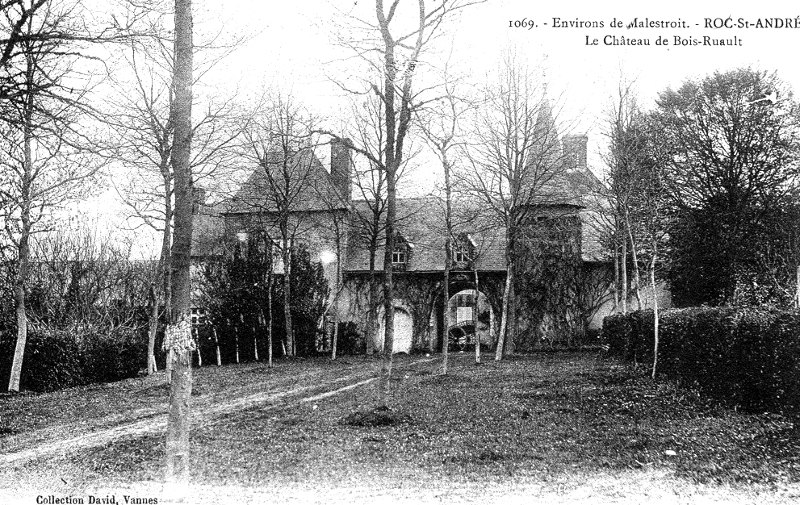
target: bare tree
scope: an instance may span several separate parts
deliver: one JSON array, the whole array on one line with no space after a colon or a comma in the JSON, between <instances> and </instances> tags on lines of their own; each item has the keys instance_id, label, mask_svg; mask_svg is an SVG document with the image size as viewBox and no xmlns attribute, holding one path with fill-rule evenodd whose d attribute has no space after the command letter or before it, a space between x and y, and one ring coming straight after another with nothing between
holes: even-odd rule
<instances>
[{"instance_id":1,"label":"bare tree","mask_svg":"<svg viewBox=\"0 0 800 505\"><path fill-rule=\"evenodd\" d=\"M191 352L193 348L190 326L188 322L191 303L191 283L190 276L194 197L191 165L192 147L192 111L193 55L192 0L175 0L174 72L173 76L174 104L171 115L174 132L173 146L170 154L175 183L174 238L171 249L172 283L171 287L172 309L170 316L170 338L165 338L165 346L174 353L170 394L166 444L167 484L180 486L178 492L183 493L188 483L190 462L189 457L189 415L192 383L191 376Z\"/></svg>"},{"instance_id":2,"label":"bare tree","mask_svg":"<svg viewBox=\"0 0 800 505\"><path fill-rule=\"evenodd\" d=\"M79 117L93 112L86 104L87 87L79 87L75 81L76 65L84 57L64 30L70 23L72 11L55 9L51 2L12 2L5 20L10 25L3 28L12 35L4 42L8 55L2 68L4 75L0 117L2 161L3 168L0 187L1 217L11 253L17 265L14 291L17 325L17 340L9 383L9 390L18 391L27 334L25 289L29 268L31 236L51 227L57 209L79 194L102 166L95 143L88 138L84 125L79 124ZM25 11L15 20L10 14L16 8Z\"/></svg>"},{"instance_id":3,"label":"bare tree","mask_svg":"<svg viewBox=\"0 0 800 505\"><path fill-rule=\"evenodd\" d=\"M250 215L257 221L246 226L255 226L270 237L280 254L283 272L284 317L285 324L285 355L296 356L297 348L292 322L291 261L296 237L311 225L309 211L309 199L315 195L315 177L322 168L314 152L316 146L312 134L315 118L289 98L277 96L272 106L243 133L243 154L258 168L245 186L246 191L241 191L235 196L233 204Z\"/></svg>"},{"instance_id":4,"label":"bare tree","mask_svg":"<svg viewBox=\"0 0 800 505\"><path fill-rule=\"evenodd\" d=\"M347 145L352 142L333 139L331 143L331 178L335 186L335 194L331 196L328 184L315 180L315 191L327 210L333 230L335 253L335 267L333 295L321 318L321 324L329 312L333 310L333 330L331 336L331 359L336 360L339 334L339 306L340 298L344 290L343 275L345 259L345 248L350 225L349 212L351 208L351 181L354 165L351 153ZM325 259L321 258L324 264Z\"/></svg>"},{"instance_id":5,"label":"bare tree","mask_svg":"<svg viewBox=\"0 0 800 505\"><path fill-rule=\"evenodd\" d=\"M137 311L146 292L153 271L151 262L135 262L130 259L131 243L97 231L102 227L89 224L77 228L37 234L31 242L31 253L32 263L29 278L31 285L36 287L38 300L36 309L27 313L29 321L34 327L43 325L53 328L68 328L78 336L97 334L109 334L122 327L137 331L140 323Z\"/></svg>"},{"instance_id":6,"label":"bare tree","mask_svg":"<svg viewBox=\"0 0 800 505\"><path fill-rule=\"evenodd\" d=\"M467 151L470 167L462 176L467 192L477 198L490 211L495 224L505 228L505 249L506 273L500 330L494 359L499 360L508 352L506 345L513 346L513 335L509 331L509 321L515 320L514 283L517 242L523 225L534 216L540 206L564 201L566 195L562 194L555 183L557 179L566 169L551 106L542 88L537 88L533 77L526 67L508 55L501 70L497 82L488 86L485 92L486 102L476 121L473 143Z\"/></svg>"},{"instance_id":7,"label":"bare tree","mask_svg":"<svg viewBox=\"0 0 800 505\"><path fill-rule=\"evenodd\" d=\"M445 306L444 319L444 335L442 347L443 358L442 373L446 375L448 368L448 332L452 324L448 307L450 296L449 286L450 282L450 273L453 262L453 244L454 234L452 201L454 188L453 177L453 165L456 160L457 154L463 151L463 121L474 105L458 93L456 80L449 77L445 69L442 99L431 103L433 106L424 111L418 111L418 115L422 116L419 125L425 139L431 149L438 158L443 173L445 240L445 257L443 279L443 297ZM474 313L477 313L477 269L475 273L476 291L475 301L476 305ZM479 353L475 358L479 362Z\"/></svg>"},{"instance_id":8,"label":"bare tree","mask_svg":"<svg viewBox=\"0 0 800 505\"><path fill-rule=\"evenodd\" d=\"M606 199L606 226L610 240L613 245L615 268L614 292L615 296L615 308L621 307L622 312L626 313L628 309L628 251L630 251L633 270L632 288L637 301L637 308L642 309L640 268L639 266L637 217L631 215L637 204L636 200L640 192L638 174L641 162L643 137L636 134L634 123L643 116L638 106L633 87L635 83L626 81L621 78L614 101L609 108L605 134L608 138L609 146L604 158L608 168L606 182L601 197ZM621 290L621 297L616 296Z\"/></svg>"},{"instance_id":9,"label":"bare tree","mask_svg":"<svg viewBox=\"0 0 800 505\"><path fill-rule=\"evenodd\" d=\"M386 204L383 282L384 335L382 371L384 382L383 403L388 403L394 335L394 288L392 258L395 246L395 237L397 176L406 154L406 142L415 109L424 101L422 94L429 90L424 86L415 91L414 86L421 68L425 68L424 51L429 47L444 21L454 12L475 2L464 0L446 0L434 3L429 0L394 0L387 6L384 0L376 0L373 19L351 18L354 26L347 34L357 30L364 36L343 38L340 42L365 63L377 78L373 81L367 80L365 88L379 98L381 105L383 132L380 158L365 149L354 147L356 151L366 156L379 170L384 172L386 188Z\"/></svg>"},{"instance_id":10,"label":"bare tree","mask_svg":"<svg viewBox=\"0 0 800 505\"><path fill-rule=\"evenodd\" d=\"M375 95L366 99L362 107L352 107L355 123L354 138L363 151L369 152L365 163L353 165L353 183L356 193L363 199L354 210L351 225L355 229L354 237L358 244L365 246L368 252L368 262L369 274L366 354L371 355L374 351L378 325L377 320L377 308L379 303L378 292L380 285L377 268L377 255L381 242L385 242L386 188L386 180L383 159L383 149L385 130L383 123L384 118L381 101Z\"/></svg>"},{"instance_id":11,"label":"bare tree","mask_svg":"<svg viewBox=\"0 0 800 505\"><path fill-rule=\"evenodd\" d=\"M161 239L158 275L160 289L153 290L154 301L150 325L148 374L156 371L154 345L159 315L159 300L163 299L164 315L171 312L171 291L170 256L174 199L173 189L174 181L171 159L173 139L172 111L174 103L174 95L171 82L173 53L164 27L159 24L163 21L164 15L158 15L151 23L153 33L148 42L140 39L130 45L130 54L125 60L131 71L130 79L117 82L119 92L115 98L115 111L109 122L117 134L117 158L130 174L128 180L115 187L129 211L134 230L144 225L160 233ZM235 112L234 97L227 97L217 104L211 99L193 125L193 152L191 162L194 184L206 186L216 179L224 180L233 165L233 147L242 129L247 127L249 114L243 117ZM204 72L200 72L193 84L197 84Z\"/></svg>"}]
</instances>

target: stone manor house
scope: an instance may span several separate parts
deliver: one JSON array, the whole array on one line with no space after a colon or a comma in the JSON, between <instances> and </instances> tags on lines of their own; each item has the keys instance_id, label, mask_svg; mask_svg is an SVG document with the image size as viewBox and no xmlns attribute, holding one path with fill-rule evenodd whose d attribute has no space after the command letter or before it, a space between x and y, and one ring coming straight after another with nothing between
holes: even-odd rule
<instances>
[{"instance_id":1,"label":"stone manor house","mask_svg":"<svg viewBox=\"0 0 800 505\"><path fill-rule=\"evenodd\" d=\"M306 244L313 260L321 262L331 288L337 276L337 236L341 258L342 291L338 304L338 322L354 322L364 341L371 338L376 350L382 346L383 327L368 335L370 311L382 321L381 299L370 305L370 280L382 278L384 237L378 238L371 269L368 225L372 222L374 201L353 198L351 154L342 142L330 143L330 168L325 167L311 149L299 153L283 164L278 154L270 154L286 178L278 180L262 167L256 167L232 197L211 207L200 201L196 208L193 255L196 261L217 253L223 241L243 241L260 230L268 230L269 237L279 237L279 215L286 215L285 225L291 230L291 246ZM397 199L396 247L391 256L395 282L395 352L440 351L446 338L457 349L478 339L487 349L495 346L502 310L503 288L506 274L505 229L480 214L488 214L477 206L477 224L460 224L454 233L449 300L443 300L443 284L445 236L443 202L435 197ZM587 135L563 136L559 145L568 166L549 184L558 188L565 197L536 208L516 245L515 310L510 314L516 350L522 351L564 343L574 343L574 338L603 321L598 310L608 299L610 263L601 246L592 202L600 183L587 167ZM444 328L445 311L450 311L451 328ZM274 266L277 275L284 271L281 261ZM276 191L282 192L282 198L274 198ZM453 203L456 213L461 202Z\"/></svg>"}]
</instances>

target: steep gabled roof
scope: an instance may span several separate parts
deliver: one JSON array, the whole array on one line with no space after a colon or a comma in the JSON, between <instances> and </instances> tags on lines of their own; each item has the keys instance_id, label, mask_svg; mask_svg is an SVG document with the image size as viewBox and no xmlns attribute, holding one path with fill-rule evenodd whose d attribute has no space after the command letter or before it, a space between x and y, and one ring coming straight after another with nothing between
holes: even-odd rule
<instances>
[{"instance_id":1,"label":"steep gabled roof","mask_svg":"<svg viewBox=\"0 0 800 505\"><path fill-rule=\"evenodd\" d=\"M219 213L219 205L211 205L199 204L193 217L191 257L204 257L217 256L223 253L222 240L225 226L223 217Z\"/></svg>"},{"instance_id":2,"label":"steep gabled roof","mask_svg":"<svg viewBox=\"0 0 800 505\"><path fill-rule=\"evenodd\" d=\"M542 201L547 205L566 205L578 207L591 207L593 196L601 192L602 184L598 178L586 167L576 167L556 174L541 187L538 192L542 194Z\"/></svg>"},{"instance_id":3,"label":"steep gabled roof","mask_svg":"<svg viewBox=\"0 0 800 505\"><path fill-rule=\"evenodd\" d=\"M222 214L270 212L277 212L277 202L286 200L292 212L315 211L325 211L347 208L345 197L336 188L331 177L315 154L312 149L305 149L299 152L285 155L281 152L268 152L266 164L255 168L246 181L241 186L234 196L224 202Z\"/></svg>"}]
</instances>

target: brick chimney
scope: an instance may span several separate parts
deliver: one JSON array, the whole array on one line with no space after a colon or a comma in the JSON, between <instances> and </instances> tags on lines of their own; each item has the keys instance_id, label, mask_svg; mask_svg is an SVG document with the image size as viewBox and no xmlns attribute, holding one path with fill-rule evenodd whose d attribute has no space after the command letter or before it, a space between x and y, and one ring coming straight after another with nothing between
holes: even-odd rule
<instances>
[{"instance_id":1,"label":"brick chimney","mask_svg":"<svg viewBox=\"0 0 800 505\"><path fill-rule=\"evenodd\" d=\"M335 138L331 140L331 176L335 187L348 202L351 196L351 172L352 166L351 151L347 146L352 142L348 139L341 139Z\"/></svg>"},{"instance_id":2,"label":"brick chimney","mask_svg":"<svg viewBox=\"0 0 800 505\"><path fill-rule=\"evenodd\" d=\"M562 140L563 144L563 149L568 169L587 169L587 151L588 135L565 135Z\"/></svg>"}]
</instances>

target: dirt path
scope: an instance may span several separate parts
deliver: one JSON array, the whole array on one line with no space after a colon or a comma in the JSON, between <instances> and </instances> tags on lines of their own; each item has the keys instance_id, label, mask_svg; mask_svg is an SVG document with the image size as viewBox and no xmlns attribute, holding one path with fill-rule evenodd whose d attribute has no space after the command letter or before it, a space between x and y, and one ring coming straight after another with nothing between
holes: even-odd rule
<instances>
[{"instance_id":1,"label":"dirt path","mask_svg":"<svg viewBox=\"0 0 800 505\"><path fill-rule=\"evenodd\" d=\"M309 372L290 381L282 380L272 386L269 391L248 394L248 388L238 388L226 393L223 401L220 393L194 402L191 425L195 427L204 426L223 416L260 406L265 410L275 409L292 404L320 401L345 391L366 385L376 380L372 370L362 370L348 373L342 377L326 377L324 371ZM137 437L166 431L167 418L166 406L159 409L140 409L126 413L126 418L133 419L111 427L107 426L119 421L119 416L108 416L99 422L98 430L78 435L65 437L54 436L52 430L42 429L24 435L13 452L0 453L0 465L18 465L37 458L59 456L80 450L104 445L123 438ZM427 358L404 363L394 371L399 374L403 368L429 363L437 358ZM296 387L290 387L303 382L308 384Z\"/></svg>"}]
</instances>

